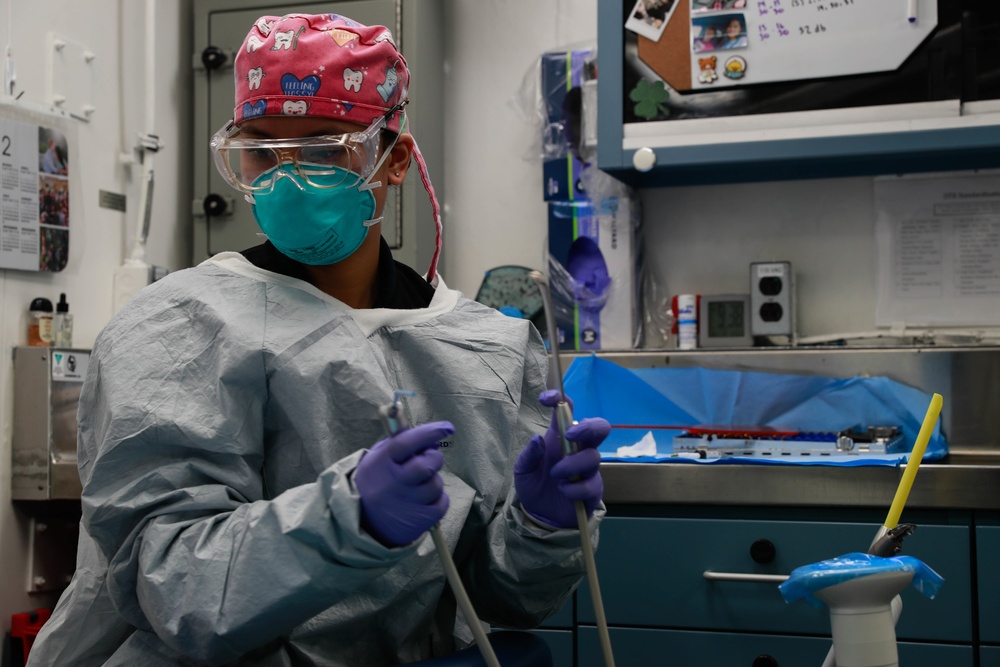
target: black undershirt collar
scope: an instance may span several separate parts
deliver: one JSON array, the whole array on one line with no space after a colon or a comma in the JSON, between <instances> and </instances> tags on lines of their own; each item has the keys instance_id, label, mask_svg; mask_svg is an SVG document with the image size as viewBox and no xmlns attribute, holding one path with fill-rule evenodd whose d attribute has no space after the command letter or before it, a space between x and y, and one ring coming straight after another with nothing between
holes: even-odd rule
<instances>
[{"instance_id":1,"label":"black undershirt collar","mask_svg":"<svg viewBox=\"0 0 1000 667\"><path fill-rule=\"evenodd\" d=\"M411 268L393 259L391 252L385 239L380 237L380 249L375 302L372 308L409 309L425 308L429 306L436 289ZM289 258L276 249L268 240L263 244L241 251L242 255L255 266L276 273L308 282L311 282L305 265Z\"/></svg>"}]
</instances>

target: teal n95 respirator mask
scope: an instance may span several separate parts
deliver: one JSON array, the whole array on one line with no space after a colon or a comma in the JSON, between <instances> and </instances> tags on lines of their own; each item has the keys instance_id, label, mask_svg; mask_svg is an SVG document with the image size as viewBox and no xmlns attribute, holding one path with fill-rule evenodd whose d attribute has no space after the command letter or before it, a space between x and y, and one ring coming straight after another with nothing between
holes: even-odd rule
<instances>
[{"instance_id":1,"label":"teal n95 respirator mask","mask_svg":"<svg viewBox=\"0 0 1000 667\"><path fill-rule=\"evenodd\" d=\"M290 258L308 265L325 265L340 262L355 252L365 240L369 228L379 222L382 218L374 218L376 201L371 191L373 186L359 175L339 168L332 169L306 164L294 165L287 163L260 175L259 180L273 180L269 190L246 196L251 200L253 214L263 233L278 250ZM330 185L326 187L318 187L300 177L301 172L311 173L308 180Z\"/></svg>"},{"instance_id":2,"label":"teal n95 respirator mask","mask_svg":"<svg viewBox=\"0 0 1000 667\"><path fill-rule=\"evenodd\" d=\"M353 254L363 243L370 227L381 221L381 217L375 217L376 203L372 190L382 184L371 180L392 150L394 143L378 154L380 130L385 127L385 117L380 117L362 132L302 138L244 138L231 123L218 131L212 141L213 154L220 172L232 186L243 192L263 233L278 250L292 259L308 265L325 265L339 262Z\"/></svg>"}]
</instances>

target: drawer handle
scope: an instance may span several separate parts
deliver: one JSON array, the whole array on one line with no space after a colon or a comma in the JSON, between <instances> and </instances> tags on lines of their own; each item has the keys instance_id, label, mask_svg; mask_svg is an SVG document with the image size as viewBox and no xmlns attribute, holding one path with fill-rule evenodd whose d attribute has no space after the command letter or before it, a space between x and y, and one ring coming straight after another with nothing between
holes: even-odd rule
<instances>
[{"instance_id":1,"label":"drawer handle","mask_svg":"<svg viewBox=\"0 0 1000 667\"><path fill-rule=\"evenodd\" d=\"M790 575L769 574L732 573L728 572L716 572L705 570L703 574L704 579L712 581L725 581L755 583L780 583L786 581Z\"/></svg>"}]
</instances>

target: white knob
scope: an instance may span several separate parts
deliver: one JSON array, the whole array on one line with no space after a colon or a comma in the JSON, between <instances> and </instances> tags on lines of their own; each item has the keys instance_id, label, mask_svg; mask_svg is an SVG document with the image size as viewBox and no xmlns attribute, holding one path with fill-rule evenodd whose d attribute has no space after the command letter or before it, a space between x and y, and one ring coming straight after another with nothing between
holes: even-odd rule
<instances>
[{"instance_id":1,"label":"white knob","mask_svg":"<svg viewBox=\"0 0 1000 667\"><path fill-rule=\"evenodd\" d=\"M649 172L656 164L656 156L654 151L646 146L637 150L633 155L632 161L635 169L641 172Z\"/></svg>"}]
</instances>

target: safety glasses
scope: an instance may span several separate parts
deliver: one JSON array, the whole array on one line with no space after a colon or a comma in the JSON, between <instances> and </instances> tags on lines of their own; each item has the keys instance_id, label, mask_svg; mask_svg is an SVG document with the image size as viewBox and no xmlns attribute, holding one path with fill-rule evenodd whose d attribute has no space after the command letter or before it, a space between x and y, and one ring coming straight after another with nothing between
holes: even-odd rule
<instances>
[{"instance_id":1,"label":"safety glasses","mask_svg":"<svg viewBox=\"0 0 1000 667\"><path fill-rule=\"evenodd\" d=\"M378 160L380 131L388 125L386 119L403 107L398 104L361 132L301 138L262 139L241 136L241 130L230 121L216 132L210 143L216 165L223 178L234 188L248 194L263 193L271 190L279 173L277 168L285 164L292 164L296 175L311 186L319 188L335 188L347 180L368 179L376 169Z\"/></svg>"}]
</instances>

